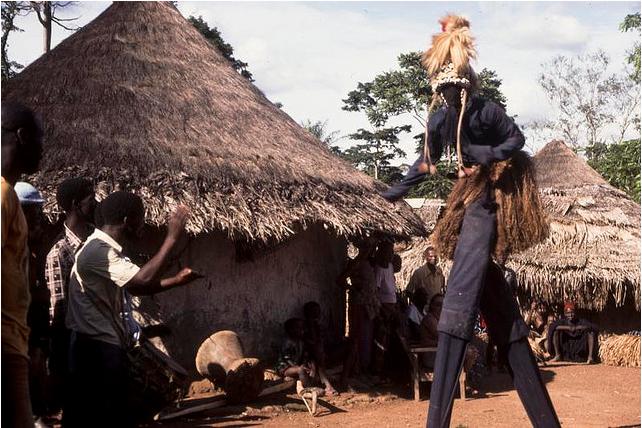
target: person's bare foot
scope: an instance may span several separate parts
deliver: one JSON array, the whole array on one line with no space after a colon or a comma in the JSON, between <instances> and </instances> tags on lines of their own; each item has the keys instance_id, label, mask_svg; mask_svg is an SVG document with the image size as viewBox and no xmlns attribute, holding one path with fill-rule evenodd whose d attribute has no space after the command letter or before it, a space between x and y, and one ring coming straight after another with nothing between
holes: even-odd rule
<instances>
[{"instance_id":1,"label":"person's bare foot","mask_svg":"<svg viewBox=\"0 0 642 428\"><path fill-rule=\"evenodd\" d=\"M327 385L325 389L325 395L330 397L339 395L339 394L336 389L331 386L332 385Z\"/></svg>"},{"instance_id":2,"label":"person's bare foot","mask_svg":"<svg viewBox=\"0 0 642 428\"><path fill-rule=\"evenodd\" d=\"M561 361L561 357L556 355L555 357L550 360L550 362L559 362Z\"/></svg>"},{"instance_id":3,"label":"person's bare foot","mask_svg":"<svg viewBox=\"0 0 642 428\"><path fill-rule=\"evenodd\" d=\"M595 363L593 359L592 358L588 358L590 359L587 359L586 363L587 365L591 365Z\"/></svg>"}]
</instances>

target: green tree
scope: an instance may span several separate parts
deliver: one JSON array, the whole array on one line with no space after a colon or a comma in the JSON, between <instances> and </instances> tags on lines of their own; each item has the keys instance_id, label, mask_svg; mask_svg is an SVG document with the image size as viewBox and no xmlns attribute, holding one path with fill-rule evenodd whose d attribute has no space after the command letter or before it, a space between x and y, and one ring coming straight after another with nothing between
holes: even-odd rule
<instances>
[{"instance_id":1,"label":"green tree","mask_svg":"<svg viewBox=\"0 0 642 428\"><path fill-rule=\"evenodd\" d=\"M484 68L478 74L480 86L478 94L482 97L493 101L506 110L507 106L507 100L501 91L500 88L502 81L497 75L495 71Z\"/></svg>"},{"instance_id":2,"label":"green tree","mask_svg":"<svg viewBox=\"0 0 642 428\"><path fill-rule=\"evenodd\" d=\"M349 135L349 138L364 142L354 145L342 152L342 156L354 165L375 178L381 180L394 178L397 171L391 167L390 162L395 158L405 156L405 152L398 147L399 141L398 135L402 132L407 132L411 130L409 124L404 126L380 127L373 131L366 130L362 128L358 129L355 133Z\"/></svg>"},{"instance_id":3,"label":"green tree","mask_svg":"<svg viewBox=\"0 0 642 428\"><path fill-rule=\"evenodd\" d=\"M640 70L641 48L639 40L634 45L632 50L628 52L627 62L634 67L631 77L636 83L640 84ZM627 32L630 30L636 30L640 31L641 25L641 18L640 11L636 13L627 15L624 20L620 25L620 31Z\"/></svg>"},{"instance_id":4,"label":"green tree","mask_svg":"<svg viewBox=\"0 0 642 428\"><path fill-rule=\"evenodd\" d=\"M641 166L640 161L641 152L640 145L640 139L633 139L617 143L607 144L603 143L599 143L589 146L585 151L589 165L597 171L613 186L625 192L633 199L639 203L641 190L640 183L640 170Z\"/></svg>"},{"instance_id":5,"label":"green tree","mask_svg":"<svg viewBox=\"0 0 642 428\"><path fill-rule=\"evenodd\" d=\"M449 162L440 162L436 165L438 173L419 184L408 193L407 197L412 198L446 199L452 190L454 183L454 179L448 178L447 174L456 174L456 167L454 161Z\"/></svg>"},{"instance_id":6,"label":"green tree","mask_svg":"<svg viewBox=\"0 0 642 428\"><path fill-rule=\"evenodd\" d=\"M232 46L223 39L220 31L216 27L210 28L207 22L205 22L201 15L197 18L193 16L189 16L188 21L214 46L222 53L224 57L230 61L232 65L240 74L251 82L254 81L252 74L248 69L248 64L238 59L233 56L234 50Z\"/></svg>"}]
</instances>

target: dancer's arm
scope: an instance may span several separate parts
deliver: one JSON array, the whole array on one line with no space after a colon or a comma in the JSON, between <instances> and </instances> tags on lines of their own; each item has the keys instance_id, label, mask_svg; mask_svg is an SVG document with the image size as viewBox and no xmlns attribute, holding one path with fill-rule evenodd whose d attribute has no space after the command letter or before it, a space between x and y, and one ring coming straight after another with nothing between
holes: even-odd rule
<instances>
[{"instance_id":1,"label":"dancer's arm","mask_svg":"<svg viewBox=\"0 0 642 428\"><path fill-rule=\"evenodd\" d=\"M381 194L384 198L391 202L395 202L404 196L416 185L422 182L427 177L427 171L419 171L419 167L424 161L423 153L413 164L406 175L401 182L395 184ZM432 116L428 127L429 137L429 143L430 157L433 163L437 162L441 157L443 150L443 146L439 130L443 122L444 116L443 111L440 110Z\"/></svg>"}]
</instances>

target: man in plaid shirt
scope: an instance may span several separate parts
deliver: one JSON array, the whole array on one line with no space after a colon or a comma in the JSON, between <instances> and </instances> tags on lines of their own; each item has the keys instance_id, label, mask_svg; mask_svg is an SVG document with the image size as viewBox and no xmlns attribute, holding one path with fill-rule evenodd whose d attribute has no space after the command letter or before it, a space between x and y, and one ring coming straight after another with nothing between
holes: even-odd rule
<instances>
[{"instance_id":1,"label":"man in plaid shirt","mask_svg":"<svg viewBox=\"0 0 642 428\"><path fill-rule=\"evenodd\" d=\"M93 231L93 218L96 205L94 187L90 180L83 178L72 178L64 181L59 185L57 192L57 201L60 208L65 214L64 230L60 238L47 255L45 271L45 276L50 293L50 305L49 316L51 340L51 353L49 362L53 392L52 400L63 400L66 394L64 388L68 364L69 332L65 325L68 286L70 274L75 260L75 254L83 242ZM59 401L51 404L54 409L60 409L63 403Z\"/></svg>"}]
</instances>

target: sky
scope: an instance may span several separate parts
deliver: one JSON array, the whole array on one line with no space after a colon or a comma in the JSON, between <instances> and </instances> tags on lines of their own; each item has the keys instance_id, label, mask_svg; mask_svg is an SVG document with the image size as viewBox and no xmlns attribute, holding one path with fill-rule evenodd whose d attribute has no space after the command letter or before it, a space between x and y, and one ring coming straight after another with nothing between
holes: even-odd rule
<instances>
[{"instance_id":1,"label":"sky","mask_svg":"<svg viewBox=\"0 0 642 428\"><path fill-rule=\"evenodd\" d=\"M533 120L554 119L554 110L536 81L543 64L559 54L570 56L602 49L611 57L611 72L623 70L627 51L639 37L638 32L621 33L618 26L626 15L640 11L640 2L312 2L202 2L178 1L178 8L184 16L201 16L212 27L217 27L225 40L233 46L235 57L248 63L256 84L272 102L282 102L284 111L297 121L327 121L327 130L339 132L338 146L345 148L354 143L346 135L368 125L363 113L342 111L342 99L361 82L370 81L379 73L395 69L399 53L425 50L433 33L439 31L438 19L448 12L465 15L471 22L471 31L476 39L478 59L473 65L476 70L487 68L495 70L502 81L501 89L507 99L508 111L522 125ZM42 31L34 15L18 18L16 25L25 31L10 35L8 52L10 59L26 65L42 54ZM83 26L109 6L110 2L78 2L60 16L79 16L76 25ZM419 132L417 128L401 138L401 147L408 155L392 163L411 162L415 156L413 135ZM541 145L541 138L526 132L529 151L536 151ZM69 31L54 27L53 46L70 35Z\"/></svg>"}]
</instances>

